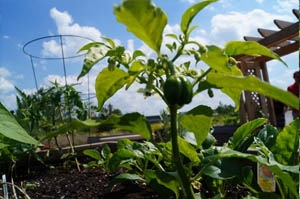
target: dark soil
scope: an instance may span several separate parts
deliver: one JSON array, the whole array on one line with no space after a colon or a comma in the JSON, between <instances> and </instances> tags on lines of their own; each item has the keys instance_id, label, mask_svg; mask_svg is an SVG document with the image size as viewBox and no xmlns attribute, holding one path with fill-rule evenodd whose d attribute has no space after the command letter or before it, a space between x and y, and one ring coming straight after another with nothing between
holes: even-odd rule
<instances>
[{"instance_id":1,"label":"dark soil","mask_svg":"<svg viewBox=\"0 0 300 199\"><path fill-rule=\"evenodd\" d=\"M16 184L24 186L26 184L34 184L37 186L32 190L25 190L31 199L163 199L155 192L145 184L128 182L116 185L110 190L105 190L110 180L121 171L113 174L109 174L105 172L100 168L91 168L85 169L79 172L74 168L70 169L66 169L62 167L58 167L52 170L47 169L42 173L30 179L19 181ZM226 198L231 199L239 199L248 194L248 192L245 188L241 187L232 186L229 191L230 191ZM2 187L0 187L0 197L3 192ZM22 194L18 192L19 198L23 198ZM10 193L12 193L10 188Z\"/></svg>"},{"instance_id":2,"label":"dark soil","mask_svg":"<svg viewBox=\"0 0 300 199\"><path fill-rule=\"evenodd\" d=\"M17 178L15 178L16 184L24 189L26 184L34 184L35 188L31 190L27 189L26 192L30 197L32 199L166 199L168 198L158 196L159 194L146 185L141 183L127 182L115 185L110 191L106 189L110 180L115 176L122 173L122 169L115 173L109 173L105 172L100 168L91 168L83 169L79 173L75 167L75 164L71 164L71 167L65 168L61 162L57 164L49 164L52 165L56 165L54 168L50 169L44 165L38 164L31 164L35 166L30 172L30 176L27 175L26 169L21 166L17 167ZM239 199L249 194L248 190L242 187L236 186L231 186L225 199ZM84 163L89 162L89 159L81 158L79 162ZM3 197L3 190L1 185L0 188L0 198ZM24 198L21 192L17 192L19 199ZM11 197L12 195L11 186L9 186L9 191ZM9 182L10 177L8 177ZM170 199L175 197L171 197Z\"/></svg>"},{"instance_id":3,"label":"dark soil","mask_svg":"<svg viewBox=\"0 0 300 199\"><path fill-rule=\"evenodd\" d=\"M126 185L122 184L117 185L110 191L106 191L105 189L113 176L110 174L105 173L102 169L98 168L91 168L85 169L79 173L76 169L66 170L62 168L58 168L51 171L48 171L44 174L35 179L27 180L25 181L28 183L37 185L34 190L28 190L27 193L32 199L101 199L115 199L113 198L122 199L159 199L158 195L145 185L132 183Z\"/></svg>"}]
</instances>

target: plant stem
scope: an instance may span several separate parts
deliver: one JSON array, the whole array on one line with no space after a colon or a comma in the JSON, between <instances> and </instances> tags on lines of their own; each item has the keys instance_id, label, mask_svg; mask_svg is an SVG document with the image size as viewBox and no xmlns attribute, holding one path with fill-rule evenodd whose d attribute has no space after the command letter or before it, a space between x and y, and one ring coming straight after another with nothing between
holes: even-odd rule
<instances>
[{"instance_id":1,"label":"plant stem","mask_svg":"<svg viewBox=\"0 0 300 199\"><path fill-rule=\"evenodd\" d=\"M75 156L75 152L74 147L69 137L69 132L67 132L66 135L66 137L71 149L71 151ZM76 156L74 157L78 172L81 172L80 165L78 160ZM64 118L62 114L61 107L59 104L59 111L62 123L64 124Z\"/></svg>"},{"instance_id":2,"label":"plant stem","mask_svg":"<svg viewBox=\"0 0 300 199\"><path fill-rule=\"evenodd\" d=\"M197 180L201 178L202 175L207 168L208 167L215 163L219 158L217 155L216 158L213 159L200 170L191 180L192 182Z\"/></svg>"},{"instance_id":3,"label":"plant stem","mask_svg":"<svg viewBox=\"0 0 300 199\"><path fill-rule=\"evenodd\" d=\"M204 77L213 69L211 68L210 68L206 71L192 83L193 87L202 79L204 78L202 77Z\"/></svg>"},{"instance_id":4,"label":"plant stem","mask_svg":"<svg viewBox=\"0 0 300 199\"><path fill-rule=\"evenodd\" d=\"M195 195L192 188L190 181L184 170L184 168L182 160L180 155L179 150L177 135L177 110L176 106L169 106L171 118L171 132L172 150L173 154L174 162L176 166L177 171L179 174L183 188L185 194L188 199L195 199Z\"/></svg>"},{"instance_id":5,"label":"plant stem","mask_svg":"<svg viewBox=\"0 0 300 199\"><path fill-rule=\"evenodd\" d=\"M275 178L276 183L279 189L280 193L282 197L282 199L285 199L285 194L284 193L281 185L277 178Z\"/></svg>"}]
</instances>

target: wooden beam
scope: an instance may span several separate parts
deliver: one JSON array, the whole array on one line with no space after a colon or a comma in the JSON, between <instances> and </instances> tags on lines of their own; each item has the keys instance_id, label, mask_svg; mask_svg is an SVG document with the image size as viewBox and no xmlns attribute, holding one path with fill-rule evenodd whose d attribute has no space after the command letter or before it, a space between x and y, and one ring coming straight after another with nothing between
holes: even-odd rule
<instances>
[{"instance_id":1,"label":"wooden beam","mask_svg":"<svg viewBox=\"0 0 300 199\"><path fill-rule=\"evenodd\" d=\"M264 38L258 37L244 36L244 40L247 41L258 41Z\"/></svg>"},{"instance_id":2,"label":"wooden beam","mask_svg":"<svg viewBox=\"0 0 300 199\"><path fill-rule=\"evenodd\" d=\"M295 37L299 35L299 23L297 22L293 24L271 35L257 42L269 48L272 46L275 46L281 43L286 40L288 40ZM248 57L247 55L244 55L240 56L236 56L235 58L239 61L243 60L244 58Z\"/></svg>"},{"instance_id":3,"label":"wooden beam","mask_svg":"<svg viewBox=\"0 0 300 199\"><path fill-rule=\"evenodd\" d=\"M294 15L295 15L298 20L299 20L299 10L298 9L294 9L292 10Z\"/></svg>"},{"instance_id":4,"label":"wooden beam","mask_svg":"<svg viewBox=\"0 0 300 199\"><path fill-rule=\"evenodd\" d=\"M269 120L271 124L276 125L276 118L274 106L272 98L267 97L267 101L269 116ZM262 70L263 79L267 82L269 82L269 78L267 69L266 64L266 62L259 62L260 67Z\"/></svg>"},{"instance_id":5,"label":"wooden beam","mask_svg":"<svg viewBox=\"0 0 300 199\"><path fill-rule=\"evenodd\" d=\"M299 35L299 22L297 22L292 25L287 27L288 28L282 29L283 30L277 32L274 34L270 35L270 36L263 39L259 41L259 43L267 47L273 46L277 44L282 42L283 41L290 39L298 35Z\"/></svg>"},{"instance_id":6,"label":"wooden beam","mask_svg":"<svg viewBox=\"0 0 300 199\"><path fill-rule=\"evenodd\" d=\"M284 56L297 51L299 50L299 41L297 41L293 43L286 46L280 48L276 50L273 51L280 56ZM258 56L260 57L252 57L254 58L250 61L259 62L267 62L273 60L273 58L262 56Z\"/></svg>"},{"instance_id":7,"label":"wooden beam","mask_svg":"<svg viewBox=\"0 0 300 199\"><path fill-rule=\"evenodd\" d=\"M293 23L285 21L275 19L274 22L276 26L280 29L282 29L286 28L291 25L293 24Z\"/></svg>"},{"instance_id":8,"label":"wooden beam","mask_svg":"<svg viewBox=\"0 0 300 199\"><path fill-rule=\"evenodd\" d=\"M248 91L244 91L245 99L246 110L248 117L247 116L249 122L250 121L255 119L255 107L253 103L253 101L251 97L251 93ZM248 69L247 63L242 61L240 64L241 65L241 69L244 75L248 74L247 73L247 69ZM241 117L240 119L242 119Z\"/></svg>"},{"instance_id":9,"label":"wooden beam","mask_svg":"<svg viewBox=\"0 0 300 199\"><path fill-rule=\"evenodd\" d=\"M264 38L258 37L244 36L244 40L247 41L256 41L256 42ZM281 47L291 44L291 42L287 41L285 41L281 43L276 46ZM297 36L296 38L298 38Z\"/></svg>"},{"instance_id":10,"label":"wooden beam","mask_svg":"<svg viewBox=\"0 0 300 199\"><path fill-rule=\"evenodd\" d=\"M299 40L299 36L296 36L290 39L290 40L294 41L298 41Z\"/></svg>"},{"instance_id":11,"label":"wooden beam","mask_svg":"<svg viewBox=\"0 0 300 199\"><path fill-rule=\"evenodd\" d=\"M258 28L258 31L260 34L261 35L264 37L267 37L279 31L270 30L268 29Z\"/></svg>"}]
</instances>

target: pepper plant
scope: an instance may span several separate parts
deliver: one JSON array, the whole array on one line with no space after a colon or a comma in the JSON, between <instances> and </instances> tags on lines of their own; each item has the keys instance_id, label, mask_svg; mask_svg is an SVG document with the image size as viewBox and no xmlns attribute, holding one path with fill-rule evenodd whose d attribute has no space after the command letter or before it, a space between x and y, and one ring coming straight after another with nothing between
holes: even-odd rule
<instances>
[{"instance_id":1,"label":"pepper plant","mask_svg":"<svg viewBox=\"0 0 300 199\"><path fill-rule=\"evenodd\" d=\"M167 15L158 7L154 6L150 0L123 0L121 4L114 7L114 11L117 21L126 25L128 31L132 33L150 47L156 53L156 57L146 57L144 52L136 50L131 54L127 52L123 46L117 46L110 38L102 37L106 42L93 42L82 47L79 51L87 51L84 61L83 69L77 79L79 79L88 73L95 64L102 60L107 59L107 66L98 74L95 85L96 94L98 102L98 108L101 109L106 101L122 88L128 89L134 82L145 86L142 90L145 96L158 95L167 104L170 115L171 149L173 162L179 181L172 180L177 178L166 172L162 172L160 183L175 192L176 197L192 199L200 196L195 194L192 185L195 181L199 180L206 170L210 166L217 160L221 158L239 157L246 158L268 165L267 161L263 161L256 156L234 151L241 141L238 137L233 138L234 145L228 148L217 150L206 158L206 163L195 175L190 168L195 164L199 164L201 161L196 150L192 147L178 135L178 123L177 116L180 109L194 100L200 92L208 91L209 96L213 96L212 89L219 89L233 100L238 111L241 92L244 90L257 92L280 101L293 107L299 109L298 99L291 94L270 85L252 76L244 77L234 57L239 55L260 56L266 56L276 59L285 64L278 55L274 53L267 48L255 42L231 41L222 48L215 45L204 45L191 39L190 34L198 26L191 26L194 17L207 6L218 0L207 0L197 3L185 11L182 16L180 25L181 35L169 34L165 36L172 38L175 42L166 44L171 53L166 55L161 49L163 38L163 32L168 20ZM213 118L211 107L200 105L182 115L180 125L194 134L196 147L201 149L202 144L209 133ZM144 116L138 113L131 113L120 117L112 116L102 123L101 126L107 126L129 130L142 136L155 145L164 156L166 156L163 145L155 142L152 135L151 129ZM90 121L82 122L74 121L72 125L66 128L79 127L83 125L100 125ZM178 61L181 56L189 56L196 64L193 68L190 61L181 63ZM205 71L196 67L199 62L205 63L209 68ZM182 154L186 157L192 157L192 164L184 164ZM250 130L244 132L238 132L237 135L245 136ZM252 123L243 127L241 131L252 125L254 131ZM265 123L255 121L256 125Z\"/></svg>"}]
</instances>

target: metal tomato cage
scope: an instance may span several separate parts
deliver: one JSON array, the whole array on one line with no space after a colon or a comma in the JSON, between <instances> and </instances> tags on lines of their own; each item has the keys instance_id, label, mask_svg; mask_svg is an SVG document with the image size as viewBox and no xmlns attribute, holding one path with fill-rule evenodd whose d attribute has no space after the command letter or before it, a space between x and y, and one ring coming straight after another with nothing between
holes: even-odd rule
<instances>
[{"instance_id":1,"label":"metal tomato cage","mask_svg":"<svg viewBox=\"0 0 300 199\"><path fill-rule=\"evenodd\" d=\"M34 66L34 59L47 60L61 60L64 74L64 78L66 90L68 91L67 73L66 68L66 64L65 60L70 59L72 59L84 56L86 54L83 54L67 56L65 54L63 43L63 39L66 38L74 38L84 40L91 42L95 41L85 36L73 35L53 35L51 36L46 36L34 39L24 44L23 49L24 54L28 55L30 59L35 86L37 91L38 91L39 87L37 81L36 70ZM41 41L49 39L56 39L58 38L59 39L60 49L61 56L57 56L49 57L36 55L31 52L28 50L29 46L39 41ZM95 97L96 96L91 97L90 95L91 95L89 88L89 72L87 76L88 82L88 98L84 99L83 100L83 101L88 100L89 106L89 112L88 117L90 117L90 99ZM71 122L71 110L69 104L69 99L68 97L67 102L69 119ZM74 146L74 133L72 130L72 140Z\"/></svg>"}]
</instances>

